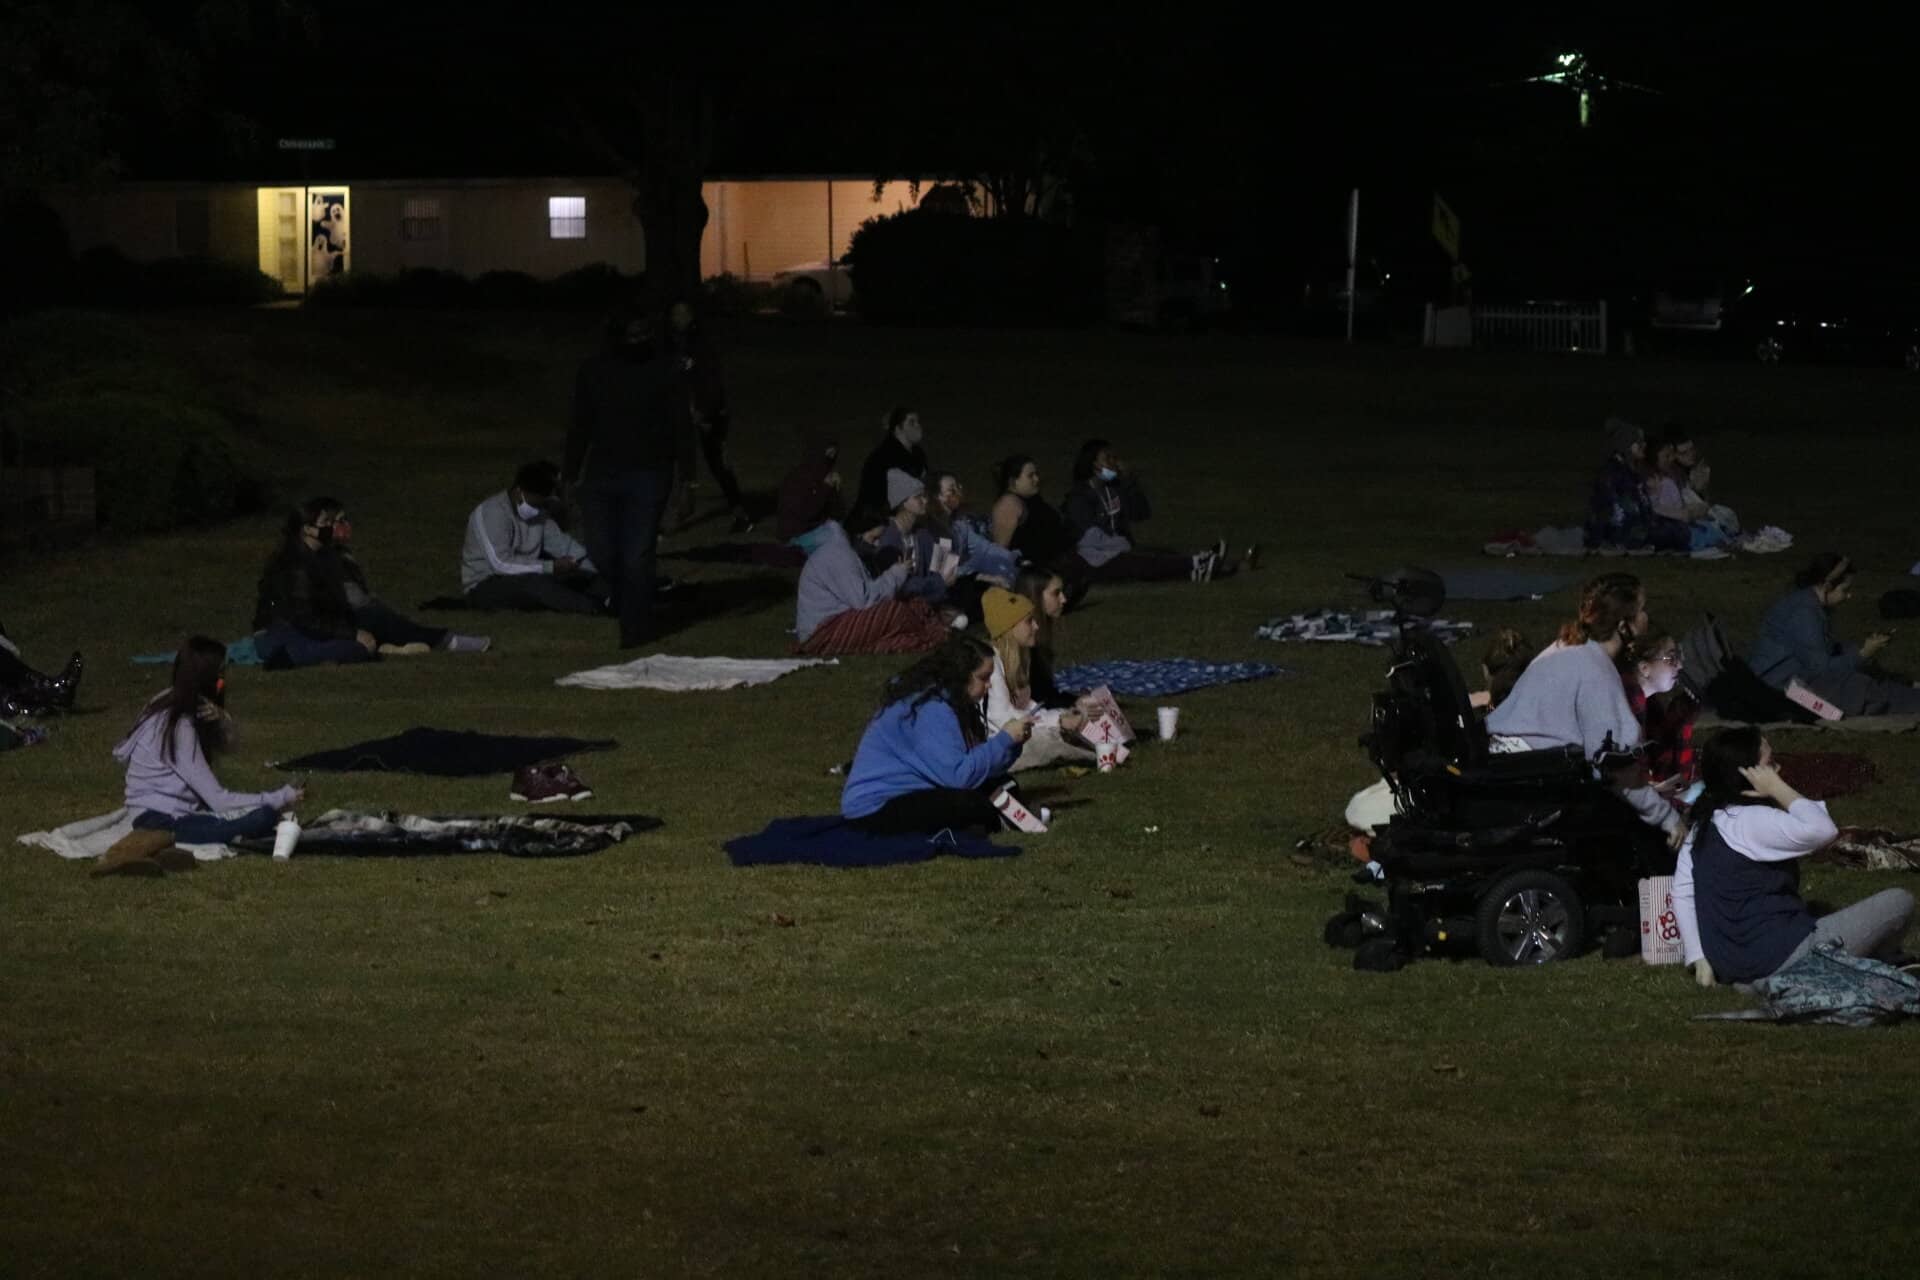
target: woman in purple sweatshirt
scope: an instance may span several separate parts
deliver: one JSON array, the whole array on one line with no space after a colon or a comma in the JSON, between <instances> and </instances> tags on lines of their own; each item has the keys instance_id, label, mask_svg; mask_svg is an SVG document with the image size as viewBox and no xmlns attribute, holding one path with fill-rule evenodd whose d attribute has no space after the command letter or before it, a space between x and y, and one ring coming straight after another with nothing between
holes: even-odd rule
<instances>
[{"instance_id":1,"label":"woman in purple sweatshirt","mask_svg":"<svg viewBox=\"0 0 1920 1280\"><path fill-rule=\"evenodd\" d=\"M263 793L235 793L224 788L212 772L208 758L226 745L229 722L224 709L225 644L196 635L175 655L170 688L150 701L135 726L113 752L126 769L125 800L136 829L169 830L183 844L220 844L240 837L272 835L281 811L301 801L304 790L291 785ZM239 817L223 818L221 813L246 809Z\"/></svg>"}]
</instances>

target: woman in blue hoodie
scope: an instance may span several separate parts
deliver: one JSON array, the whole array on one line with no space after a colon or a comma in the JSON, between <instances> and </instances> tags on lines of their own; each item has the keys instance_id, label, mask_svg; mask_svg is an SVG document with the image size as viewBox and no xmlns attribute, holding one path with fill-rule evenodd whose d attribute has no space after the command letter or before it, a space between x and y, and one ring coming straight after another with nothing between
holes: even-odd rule
<instances>
[{"instance_id":1,"label":"woman in blue hoodie","mask_svg":"<svg viewBox=\"0 0 1920 1280\"><path fill-rule=\"evenodd\" d=\"M1851 596L1854 573L1852 562L1838 553L1828 552L1816 556L1794 580L1794 590L1777 600L1764 615L1747 663L1753 672L1772 687L1783 690L1796 679L1849 716L1920 713L1920 691L1899 680L1890 679L1871 664L1874 657L1891 639L1890 632L1873 633L1858 645L1840 642L1833 634L1830 614Z\"/></svg>"},{"instance_id":2,"label":"woman in blue hoodie","mask_svg":"<svg viewBox=\"0 0 1920 1280\"><path fill-rule=\"evenodd\" d=\"M842 816L874 834L1000 829L1000 815L993 802L1030 732L1029 721L1015 718L989 737L980 708L993 672L993 650L977 637L956 633L940 648L886 683L881 708L864 731L843 789Z\"/></svg>"}]
</instances>

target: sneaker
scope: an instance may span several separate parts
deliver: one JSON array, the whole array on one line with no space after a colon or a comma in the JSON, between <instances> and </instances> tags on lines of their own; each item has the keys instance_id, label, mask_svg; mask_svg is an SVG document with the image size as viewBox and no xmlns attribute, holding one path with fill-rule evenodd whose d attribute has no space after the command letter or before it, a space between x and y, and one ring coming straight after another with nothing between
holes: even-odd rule
<instances>
[{"instance_id":1,"label":"sneaker","mask_svg":"<svg viewBox=\"0 0 1920 1280\"><path fill-rule=\"evenodd\" d=\"M1732 553L1723 547L1712 546L1693 550L1690 554L1690 558L1697 560L1706 560L1711 561L1731 558Z\"/></svg>"},{"instance_id":2,"label":"sneaker","mask_svg":"<svg viewBox=\"0 0 1920 1280\"><path fill-rule=\"evenodd\" d=\"M1194 554L1192 558L1191 581L1198 583L1208 582L1212 579L1215 562L1215 553L1211 549Z\"/></svg>"},{"instance_id":3,"label":"sneaker","mask_svg":"<svg viewBox=\"0 0 1920 1280\"><path fill-rule=\"evenodd\" d=\"M491 637L450 633L443 643L444 651L451 653L486 653L491 647Z\"/></svg>"},{"instance_id":4,"label":"sneaker","mask_svg":"<svg viewBox=\"0 0 1920 1280\"><path fill-rule=\"evenodd\" d=\"M403 645L389 644L382 644L378 646L378 652L383 655L392 656L417 656L431 653L431 647L423 642L412 642Z\"/></svg>"},{"instance_id":5,"label":"sneaker","mask_svg":"<svg viewBox=\"0 0 1920 1280\"><path fill-rule=\"evenodd\" d=\"M592 797L593 791L566 764L559 762L522 767L514 776L509 798L517 802L539 804L561 801L582 801Z\"/></svg>"},{"instance_id":6,"label":"sneaker","mask_svg":"<svg viewBox=\"0 0 1920 1280\"><path fill-rule=\"evenodd\" d=\"M1046 822L1037 814L1026 808L1014 795L1010 787L1003 787L991 797L990 802L1010 828L1029 833L1045 833L1048 829Z\"/></svg>"}]
</instances>

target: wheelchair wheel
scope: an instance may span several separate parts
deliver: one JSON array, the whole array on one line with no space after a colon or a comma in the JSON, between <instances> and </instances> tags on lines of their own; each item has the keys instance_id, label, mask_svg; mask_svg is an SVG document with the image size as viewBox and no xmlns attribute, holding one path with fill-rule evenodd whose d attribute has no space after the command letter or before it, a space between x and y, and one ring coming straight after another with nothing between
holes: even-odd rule
<instances>
[{"instance_id":1,"label":"wheelchair wheel","mask_svg":"<svg viewBox=\"0 0 1920 1280\"><path fill-rule=\"evenodd\" d=\"M1535 965L1570 957L1578 952L1585 940L1585 907L1571 883L1558 874L1536 870L1519 870L1497 880L1481 899L1476 910L1476 940L1482 956L1495 966Z\"/></svg>"}]
</instances>

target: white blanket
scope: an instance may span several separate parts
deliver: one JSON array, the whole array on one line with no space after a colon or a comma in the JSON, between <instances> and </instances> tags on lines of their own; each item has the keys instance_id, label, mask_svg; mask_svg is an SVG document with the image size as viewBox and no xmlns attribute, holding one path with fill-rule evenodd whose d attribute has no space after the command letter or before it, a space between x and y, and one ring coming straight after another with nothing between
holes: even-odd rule
<instances>
[{"instance_id":1,"label":"white blanket","mask_svg":"<svg viewBox=\"0 0 1920 1280\"><path fill-rule=\"evenodd\" d=\"M29 833L18 837L19 844L47 849L66 859L96 859L105 854L110 847L132 831L134 814L125 807L109 813L77 821L52 830ZM225 844L195 845L178 845L201 861L213 861L235 856L235 851Z\"/></svg>"},{"instance_id":2,"label":"white blanket","mask_svg":"<svg viewBox=\"0 0 1920 1280\"><path fill-rule=\"evenodd\" d=\"M739 659L724 657L691 657L657 654L625 663L597 668L561 677L555 683L561 686L595 689L619 689L642 688L677 692L723 690L768 683L799 669L816 665L837 665L837 659Z\"/></svg>"}]
</instances>

